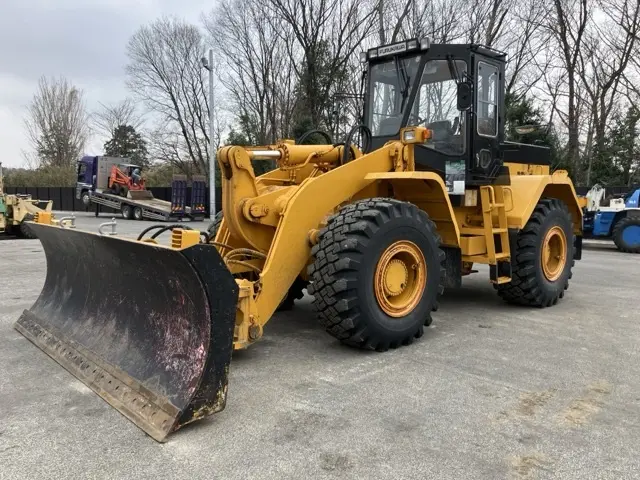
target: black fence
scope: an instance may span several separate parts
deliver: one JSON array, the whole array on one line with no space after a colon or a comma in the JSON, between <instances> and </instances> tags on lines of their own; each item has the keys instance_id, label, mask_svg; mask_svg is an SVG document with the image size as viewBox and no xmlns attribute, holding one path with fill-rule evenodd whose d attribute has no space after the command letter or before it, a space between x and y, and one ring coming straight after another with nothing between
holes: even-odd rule
<instances>
[{"instance_id":1,"label":"black fence","mask_svg":"<svg viewBox=\"0 0 640 480\"><path fill-rule=\"evenodd\" d=\"M94 211L95 205L87 207L80 200L75 198L75 187L5 187L5 193L10 194L17 194L17 193L30 194L34 198L42 201L53 200L53 209L60 211L71 211L75 212ZM171 201L171 187L150 187L149 189L155 198L162 200ZM216 188L216 211L221 211L221 188ZM205 197L206 215L209 216L209 191L207 188ZM190 205L191 199L191 187L187 187L187 205ZM100 205L100 212L114 212L116 211Z\"/></svg>"},{"instance_id":2,"label":"black fence","mask_svg":"<svg viewBox=\"0 0 640 480\"><path fill-rule=\"evenodd\" d=\"M54 210L65 211L94 211L95 205L89 207L85 207L80 200L75 198L75 187L4 187L7 194L23 193L32 195L32 198L42 200L53 200L53 206ZM162 200L171 201L171 187L150 187L149 189L155 198ZM632 187L624 186L607 186L606 191L607 195L617 194L624 194L635 189L639 186ZM221 211L221 188L216 188L216 212ZM576 191L578 195L586 195L591 187L576 187ZM209 216L209 191L207 188L206 193L206 215ZM191 199L191 187L187 188L187 205L190 205ZM106 207L100 206L101 211L107 212L114 211Z\"/></svg>"}]
</instances>

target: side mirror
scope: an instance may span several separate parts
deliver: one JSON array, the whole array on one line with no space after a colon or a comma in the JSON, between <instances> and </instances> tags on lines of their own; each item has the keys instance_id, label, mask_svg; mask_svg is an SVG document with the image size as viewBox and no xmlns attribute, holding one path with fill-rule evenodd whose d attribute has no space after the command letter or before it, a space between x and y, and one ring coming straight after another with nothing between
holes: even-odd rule
<instances>
[{"instance_id":1,"label":"side mirror","mask_svg":"<svg viewBox=\"0 0 640 480\"><path fill-rule=\"evenodd\" d=\"M472 87L470 82L462 82L457 84L457 107L459 111L463 111L467 110L471 107L472 103Z\"/></svg>"}]
</instances>

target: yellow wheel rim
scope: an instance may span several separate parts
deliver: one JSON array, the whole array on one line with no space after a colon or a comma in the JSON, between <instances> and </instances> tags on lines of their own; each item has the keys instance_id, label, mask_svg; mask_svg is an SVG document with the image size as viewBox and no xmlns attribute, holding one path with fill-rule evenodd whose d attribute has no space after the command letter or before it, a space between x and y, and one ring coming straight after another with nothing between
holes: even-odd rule
<instances>
[{"instance_id":1,"label":"yellow wheel rim","mask_svg":"<svg viewBox=\"0 0 640 480\"><path fill-rule=\"evenodd\" d=\"M388 315L392 317L403 317L410 313L419 303L426 285L427 275L427 268L424 256L419 247L410 241L398 241L389 246L382 254L376 266L374 280L374 288L376 299L381 309Z\"/></svg>"},{"instance_id":2,"label":"yellow wheel rim","mask_svg":"<svg viewBox=\"0 0 640 480\"><path fill-rule=\"evenodd\" d=\"M559 226L553 226L547 233L544 239L541 255L541 263L545 277L550 281L555 281L562 275L567 259L567 240L564 232Z\"/></svg>"}]
</instances>

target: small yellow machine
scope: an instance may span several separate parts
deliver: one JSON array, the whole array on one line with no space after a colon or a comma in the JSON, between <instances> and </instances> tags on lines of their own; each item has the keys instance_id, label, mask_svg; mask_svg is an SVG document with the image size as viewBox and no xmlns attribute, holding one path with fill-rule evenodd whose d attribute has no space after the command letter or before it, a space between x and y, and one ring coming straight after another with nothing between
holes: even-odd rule
<instances>
[{"instance_id":1,"label":"small yellow machine","mask_svg":"<svg viewBox=\"0 0 640 480\"><path fill-rule=\"evenodd\" d=\"M0 162L0 234L16 234L26 238L35 238L35 237L27 222L32 221L40 214L43 221L47 221L51 215L53 204L52 200L47 201L45 208L40 207L41 200L32 199L31 195L23 194L4 194L2 166Z\"/></svg>"},{"instance_id":2,"label":"small yellow machine","mask_svg":"<svg viewBox=\"0 0 640 480\"><path fill-rule=\"evenodd\" d=\"M347 345L381 351L407 345L422 336L444 288L458 286L475 264L486 264L498 295L510 303L536 307L554 306L568 289L574 261L581 256L582 214L572 182L564 171L550 172L548 148L507 142L504 138L504 53L476 45L431 45L425 40L415 39L370 50L366 55L367 72L362 123L353 128L343 143L306 145L288 141L257 148L226 146L217 153L222 176L222 211L208 233L173 226L170 246L161 245L156 240L163 227L151 237L131 240L34 223L48 259L47 279L39 300L17 321L16 328L159 442L178 427L224 409L231 352L259 341L274 311L300 297L304 288L314 296L313 304L326 331ZM252 160L274 160L278 168L256 178ZM356 133L364 139L361 149L352 144Z\"/></svg>"}]
</instances>

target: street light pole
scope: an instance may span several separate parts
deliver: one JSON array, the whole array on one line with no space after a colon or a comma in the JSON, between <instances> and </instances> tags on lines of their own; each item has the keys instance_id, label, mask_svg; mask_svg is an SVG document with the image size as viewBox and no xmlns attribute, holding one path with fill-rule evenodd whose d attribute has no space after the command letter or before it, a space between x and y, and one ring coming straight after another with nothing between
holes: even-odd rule
<instances>
[{"instance_id":1,"label":"street light pole","mask_svg":"<svg viewBox=\"0 0 640 480\"><path fill-rule=\"evenodd\" d=\"M215 183L215 163L216 161L214 147L214 110L213 106L214 98L213 73L213 49L209 49L208 58L204 57L201 58L202 66L208 71L209 85L209 139L210 143L209 148L209 173L210 179L209 183L210 203L210 217L212 221L216 213L216 203L215 194L216 190Z\"/></svg>"}]
</instances>

